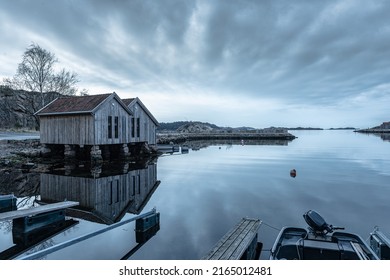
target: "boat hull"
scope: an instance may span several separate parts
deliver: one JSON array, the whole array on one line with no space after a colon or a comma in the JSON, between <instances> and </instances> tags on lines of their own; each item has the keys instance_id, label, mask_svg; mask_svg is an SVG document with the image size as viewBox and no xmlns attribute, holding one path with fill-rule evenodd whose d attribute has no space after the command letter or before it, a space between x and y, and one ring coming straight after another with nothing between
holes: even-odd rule
<instances>
[{"instance_id":1,"label":"boat hull","mask_svg":"<svg viewBox=\"0 0 390 280\"><path fill-rule=\"evenodd\" d=\"M337 231L327 235L315 235L310 231L303 228L293 227L284 227L280 232L272 248L271 252L270 259L275 260L340 260L379 259L377 255L372 250L359 235L346 232L339 232Z\"/></svg>"}]
</instances>

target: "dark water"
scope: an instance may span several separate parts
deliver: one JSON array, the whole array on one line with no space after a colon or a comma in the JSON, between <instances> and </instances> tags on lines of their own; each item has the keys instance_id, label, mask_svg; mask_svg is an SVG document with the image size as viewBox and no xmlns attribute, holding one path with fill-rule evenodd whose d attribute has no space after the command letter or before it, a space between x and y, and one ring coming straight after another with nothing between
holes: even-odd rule
<instances>
[{"instance_id":1,"label":"dark water","mask_svg":"<svg viewBox=\"0 0 390 280\"><path fill-rule=\"evenodd\" d=\"M65 197L69 200L77 200L85 206L83 210L68 215L75 223L67 229L48 238L18 257L22 257L45 248L73 239L124 221L155 208L160 214L160 226L154 236L141 246L137 246L134 229L135 222L129 223L47 255L43 259L179 259L199 259L208 252L219 239L243 217L259 218L264 222L259 231L259 240L264 243L264 249L270 249L280 227L293 225L306 227L302 214L310 209L317 210L331 225L341 226L366 238L376 225L390 237L390 142L375 135L358 134L351 131L292 131L298 138L284 145L271 145L227 144L210 146L180 154L160 157L153 163L117 166L109 171L101 170L84 173L77 169L61 169L40 175L41 182L39 199L58 201ZM12 224L3 221L0 225L0 252L9 250L16 244L12 232ZM296 169L298 175L294 178L290 177L290 169ZM266 250L260 258L269 257Z\"/></svg>"}]
</instances>

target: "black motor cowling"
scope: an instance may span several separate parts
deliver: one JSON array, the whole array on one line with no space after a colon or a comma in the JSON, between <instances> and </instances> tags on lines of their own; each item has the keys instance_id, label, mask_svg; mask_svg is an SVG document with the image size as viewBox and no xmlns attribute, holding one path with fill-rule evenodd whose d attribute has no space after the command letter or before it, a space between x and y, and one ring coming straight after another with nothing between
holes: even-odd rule
<instances>
[{"instance_id":1,"label":"black motor cowling","mask_svg":"<svg viewBox=\"0 0 390 280\"><path fill-rule=\"evenodd\" d=\"M313 210L308 210L303 216L306 222L312 230L318 233L322 233L325 234L333 231L333 226L328 224L320 214Z\"/></svg>"}]
</instances>

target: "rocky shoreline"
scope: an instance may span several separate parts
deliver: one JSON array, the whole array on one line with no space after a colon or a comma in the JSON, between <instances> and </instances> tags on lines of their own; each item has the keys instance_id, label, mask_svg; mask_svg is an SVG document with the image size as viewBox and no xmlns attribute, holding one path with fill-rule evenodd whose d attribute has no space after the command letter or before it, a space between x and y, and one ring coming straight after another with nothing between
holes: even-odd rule
<instances>
[{"instance_id":1,"label":"rocky shoreline","mask_svg":"<svg viewBox=\"0 0 390 280\"><path fill-rule=\"evenodd\" d=\"M25 140L0 140L0 194L7 194L12 193L23 196L32 196L36 194L39 186L39 173L35 173L27 172L39 161L40 155L40 141L37 139L29 139Z\"/></svg>"},{"instance_id":2,"label":"rocky shoreline","mask_svg":"<svg viewBox=\"0 0 390 280\"><path fill-rule=\"evenodd\" d=\"M296 138L295 136L285 131L274 131L272 132L253 132L231 133L223 133L219 132L209 133L179 133L175 132L167 133L157 133L157 144L176 144L193 141L206 140L214 141L215 140L292 140ZM27 139L23 140L0 140L0 160L2 164L9 162L19 162L38 161L41 156L41 145L39 139Z\"/></svg>"},{"instance_id":3,"label":"rocky shoreline","mask_svg":"<svg viewBox=\"0 0 390 280\"><path fill-rule=\"evenodd\" d=\"M380 133L378 134L386 133L390 133L390 129L382 129L370 128L368 129L364 129L356 130L353 132L368 133Z\"/></svg>"},{"instance_id":4,"label":"rocky shoreline","mask_svg":"<svg viewBox=\"0 0 390 280\"><path fill-rule=\"evenodd\" d=\"M245 133L159 133L157 136L158 140L158 144L169 144L171 143L176 144L193 141L204 140L259 140L292 140L297 137L287 132L273 132L265 133L247 132Z\"/></svg>"},{"instance_id":5,"label":"rocky shoreline","mask_svg":"<svg viewBox=\"0 0 390 280\"><path fill-rule=\"evenodd\" d=\"M0 140L0 158L3 162L7 160L16 160L21 158L25 159L34 158L40 157L41 149L41 145L39 139L26 139L24 140Z\"/></svg>"},{"instance_id":6,"label":"rocky shoreline","mask_svg":"<svg viewBox=\"0 0 390 280\"><path fill-rule=\"evenodd\" d=\"M380 125L375 127L364 129L360 129L353 131L355 132L366 133L370 133L381 134L390 133L390 122L384 122Z\"/></svg>"}]
</instances>

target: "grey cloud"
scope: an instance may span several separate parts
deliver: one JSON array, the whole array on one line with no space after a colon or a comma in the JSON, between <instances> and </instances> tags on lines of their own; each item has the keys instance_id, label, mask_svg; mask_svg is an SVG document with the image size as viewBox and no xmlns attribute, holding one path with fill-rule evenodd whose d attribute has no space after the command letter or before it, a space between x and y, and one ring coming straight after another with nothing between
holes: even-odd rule
<instances>
[{"instance_id":1,"label":"grey cloud","mask_svg":"<svg viewBox=\"0 0 390 280\"><path fill-rule=\"evenodd\" d=\"M103 83L112 87L119 84L135 89L147 89L170 91L190 87L200 91L204 90L213 91L220 95L233 93L253 97L278 98L300 104L321 104L330 105L386 83L390 73L390 29L389 25L390 3L386 1L282 1L274 0L263 1L241 0L192 1L170 0L161 1L141 0L117 1L90 0L76 1L22 1L1 1L1 14L5 15L8 25L22 27L30 33L46 37L57 47L51 52L71 52L91 71L85 79L93 83ZM12 35L9 31L0 36L1 41L12 41ZM26 33L26 47L32 42Z\"/></svg>"}]
</instances>

